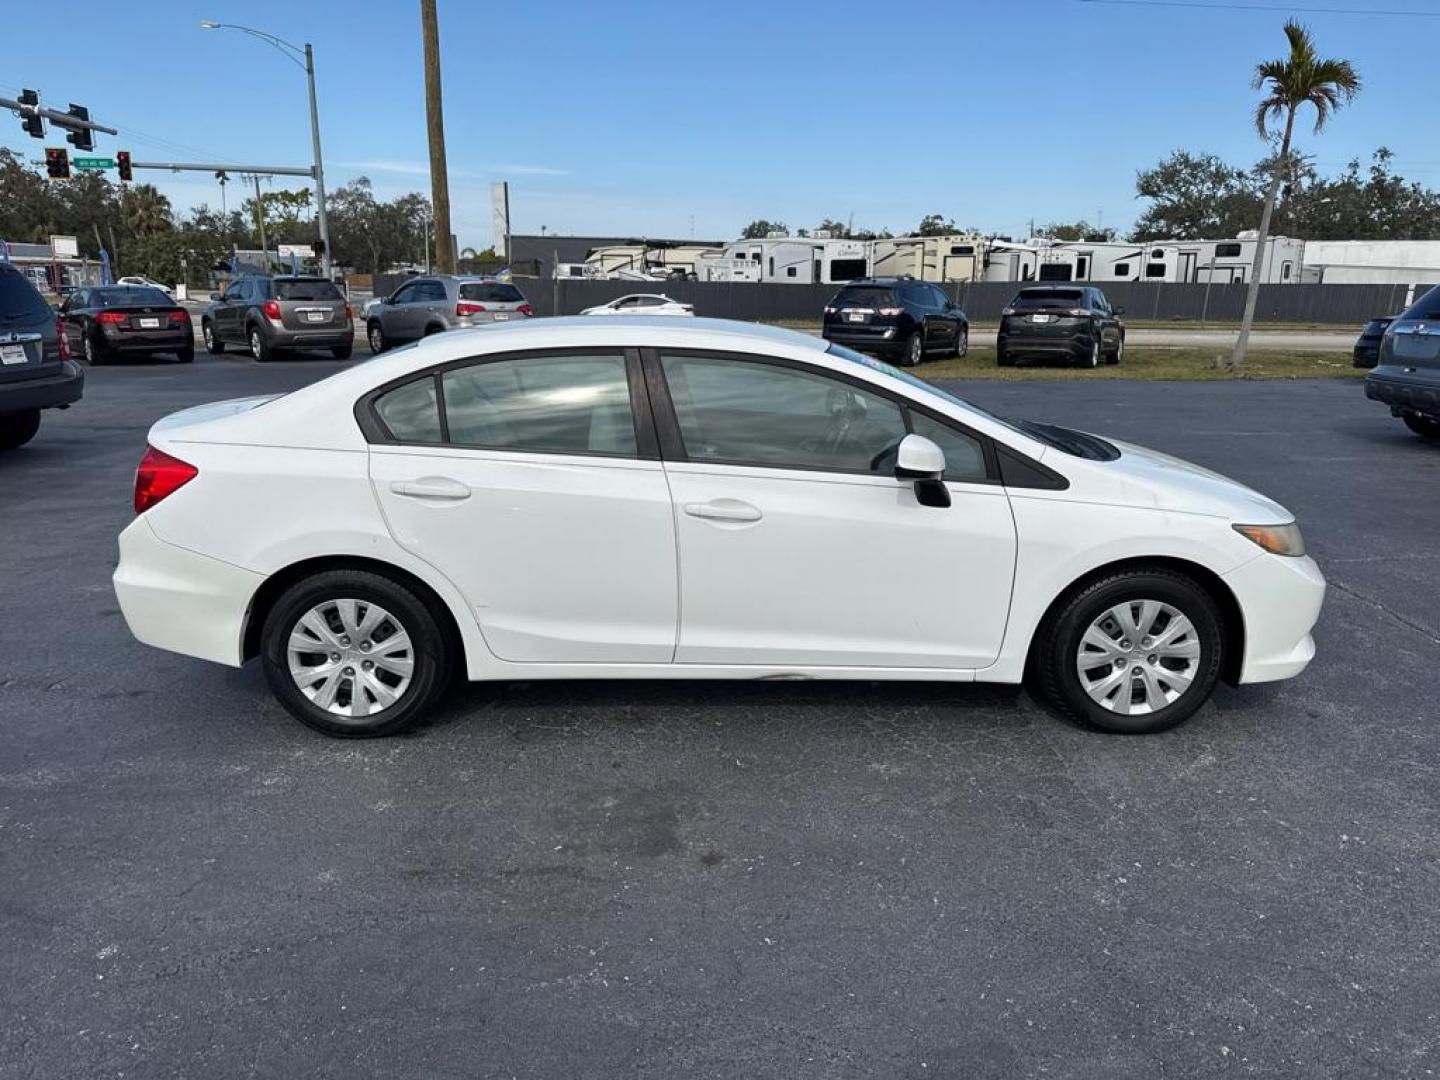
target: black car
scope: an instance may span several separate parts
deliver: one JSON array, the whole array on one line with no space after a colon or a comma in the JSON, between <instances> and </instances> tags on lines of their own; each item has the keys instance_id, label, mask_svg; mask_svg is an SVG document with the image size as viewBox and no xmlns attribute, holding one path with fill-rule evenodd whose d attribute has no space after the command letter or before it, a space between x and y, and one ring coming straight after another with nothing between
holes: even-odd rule
<instances>
[{"instance_id":1,"label":"black car","mask_svg":"<svg viewBox=\"0 0 1440 1080\"><path fill-rule=\"evenodd\" d=\"M84 372L70 357L56 314L25 275L7 262L0 262L0 450L13 449L29 441L39 429L41 409L65 408L82 397Z\"/></svg>"},{"instance_id":2,"label":"black car","mask_svg":"<svg viewBox=\"0 0 1440 1080\"><path fill-rule=\"evenodd\" d=\"M1394 320L1381 340L1378 362L1365 381L1366 396L1390 406L1392 415L1402 419L1411 430L1430 441L1440 442L1440 287L1435 287Z\"/></svg>"},{"instance_id":3,"label":"black car","mask_svg":"<svg viewBox=\"0 0 1440 1080\"><path fill-rule=\"evenodd\" d=\"M194 337L190 314L158 289L129 285L80 287L69 294L60 309L61 323L71 354L81 357L92 367L124 355L174 354L180 362L192 362L194 358Z\"/></svg>"},{"instance_id":4,"label":"black car","mask_svg":"<svg viewBox=\"0 0 1440 1080\"><path fill-rule=\"evenodd\" d=\"M1352 366L1359 368L1372 368L1378 363L1381 340L1391 323L1395 321L1395 316L1371 319L1362 330L1355 344L1352 355Z\"/></svg>"},{"instance_id":5,"label":"black car","mask_svg":"<svg viewBox=\"0 0 1440 1080\"><path fill-rule=\"evenodd\" d=\"M823 333L825 340L874 354L895 358L907 366L917 365L929 354L955 358L968 352L968 320L964 312L936 285L906 277L858 278L843 287L825 307Z\"/></svg>"},{"instance_id":6,"label":"black car","mask_svg":"<svg viewBox=\"0 0 1440 1080\"><path fill-rule=\"evenodd\" d=\"M1126 329L1119 317L1125 309L1113 307L1101 289L1084 286L1046 286L1023 288L1002 312L997 339L997 359L1000 366L1013 366L1018 359L1060 360L1074 365L1096 367L1102 362L1118 363L1123 355Z\"/></svg>"},{"instance_id":7,"label":"black car","mask_svg":"<svg viewBox=\"0 0 1440 1080\"><path fill-rule=\"evenodd\" d=\"M302 349L326 349L337 359L348 359L352 353L354 332L351 309L335 283L323 277L296 275L261 276L253 275L237 277L208 305L202 316L202 333L208 351L221 354L230 343L248 350L257 361L270 360L279 350Z\"/></svg>"}]
</instances>

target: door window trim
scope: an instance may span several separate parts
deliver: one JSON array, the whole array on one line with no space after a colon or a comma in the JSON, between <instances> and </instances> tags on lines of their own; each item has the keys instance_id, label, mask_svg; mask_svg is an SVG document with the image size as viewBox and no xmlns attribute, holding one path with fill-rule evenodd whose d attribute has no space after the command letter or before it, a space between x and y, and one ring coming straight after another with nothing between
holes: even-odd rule
<instances>
[{"instance_id":1,"label":"door window trim","mask_svg":"<svg viewBox=\"0 0 1440 1080\"><path fill-rule=\"evenodd\" d=\"M414 447L429 450L462 450L531 455L593 458L624 461L660 461L659 443L638 349L611 346L597 347L573 346L565 348L535 349L460 358L431 366L420 371L408 372L371 390L357 400L352 414L369 445ZM623 359L634 429L636 454L599 451L564 451L486 446L451 441L445 407L443 376L452 371L486 364L552 357L572 357L615 356ZM380 418L375 402L392 390L424 379L434 380L441 439L439 443L397 439Z\"/></svg>"},{"instance_id":2,"label":"door window trim","mask_svg":"<svg viewBox=\"0 0 1440 1080\"><path fill-rule=\"evenodd\" d=\"M841 467L795 464L775 464L690 457L685 450L681 431L661 362L661 355L726 360L738 363L752 363L802 372L842 383L887 401L900 411L906 433L913 433L912 411L950 428L980 444L985 464L985 477L975 479L953 479L945 482L994 486L1000 486L1000 472L993 440L985 434L891 390L848 373L788 358L763 354L692 348L648 347L639 350L661 455L668 462L787 472L808 472L884 479L887 473Z\"/></svg>"}]
</instances>

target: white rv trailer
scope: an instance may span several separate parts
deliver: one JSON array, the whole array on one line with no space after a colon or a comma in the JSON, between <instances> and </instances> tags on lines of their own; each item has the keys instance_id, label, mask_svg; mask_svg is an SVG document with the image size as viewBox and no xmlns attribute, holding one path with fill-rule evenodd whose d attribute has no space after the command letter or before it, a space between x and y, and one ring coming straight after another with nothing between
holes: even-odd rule
<instances>
[{"instance_id":1,"label":"white rv trailer","mask_svg":"<svg viewBox=\"0 0 1440 1080\"><path fill-rule=\"evenodd\" d=\"M1248 281L1256 244L1254 233L1232 240L1159 241L1142 243L1066 241L1032 238L1023 242L999 240L990 241L984 277L988 281L1088 281L1101 285L1118 282L1189 283L1227 283ZM1301 266L1306 249L1303 240L1274 236L1267 241L1267 255L1262 267L1262 283L1295 283L1301 280Z\"/></svg>"},{"instance_id":2,"label":"white rv trailer","mask_svg":"<svg viewBox=\"0 0 1440 1080\"><path fill-rule=\"evenodd\" d=\"M727 259L745 259L761 267L759 281L789 283L810 284L818 282L821 268L821 248L825 241L802 238L772 238L761 240L743 240L727 245L722 256Z\"/></svg>"},{"instance_id":3,"label":"white rv trailer","mask_svg":"<svg viewBox=\"0 0 1440 1080\"><path fill-rule=\"evenodd\" d=\"M623 272L640 275L648 279L660 279L679 276L696 277L695 262L701 255L720 250L707 244L653 243L637 242L596 248L587 253L586 263L596 267L606 276Z\"/></svg>"},{"instance_id":4,"label":"white rv trailer","mask_svg":"<svg viewBox=\"0 0 1440 1080\"><path fill-rule=\"evenodd\" d=\"M1138 280L1165 282L1228 284L1249 282L1258 236L1250 229L1236 238L1223 240L1156 241L1147 243L1142 277ZM1306 248L1304 240L1280 236L1267 238L1260 279L1263 284L1300 283Z\"/></svg>"},{"instance_id":5,"label":"white rv trailer","mask_svg":"<svg viewBox=\"0 0 1440 1080\"><path fill-rule=\"evenodd\" d=\"M987 240L976 234L956 234L943 236L910 236L877 240L873 242L872 273L876 276L910 276L920 280L939 283L976 281L982 276Z\"/></svg>"},{"instance_id":6,"label":"white rv trailer","mask_svg":"<svg viewBox=\"0 0 1440 1080\"><path fill-rule=\"evenodd\" d=\"M1304 269L1307 279L1327 283L1426 284L1440 282L1440 241L1384 240L1380 241L1308 241L1304 250Z\"/></svg>"},{"instance_id":7,"label":"white rv trailer","mask_svg":"<svg viewBox=\"0 0 1440 1080\"><path fill-rule=\"evenodd\" d=\"M863 240L820 238L820 266L819 281L828 284L842 284L858 278L870 276L872 272L872 242Z\"/></svg>"},{"instance_id":8,"label":"white rv trailer","mask_svg":"<svg viewBox=\"0 0 1440 1080\"><path fill-rule=\"evenodd\" d=\"M731 282L759 282L761 278L761 263L748 259L727 257L723 250L703 253L695 261L695 274L698 281Z\"/></svg>"}]
</instances>

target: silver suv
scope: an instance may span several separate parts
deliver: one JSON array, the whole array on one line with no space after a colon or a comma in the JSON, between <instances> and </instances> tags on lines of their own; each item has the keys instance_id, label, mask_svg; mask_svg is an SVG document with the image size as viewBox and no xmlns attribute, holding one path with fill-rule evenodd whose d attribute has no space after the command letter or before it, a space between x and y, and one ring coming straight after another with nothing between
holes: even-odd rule
<instances>
[{"instance_id":1,"label":"silver suv","mask_svg":"<svg viewBox=\"0 0 1440 1080\"><path fill-rule=\"evenodd\" d=\"M367 314L367 335L372 352L378 353L400 342L415 340L442 331L530 317L535 311L515 285L490 278L440 275L409 279L389 297L373 305Z\"/></svg>"}]
</instances>

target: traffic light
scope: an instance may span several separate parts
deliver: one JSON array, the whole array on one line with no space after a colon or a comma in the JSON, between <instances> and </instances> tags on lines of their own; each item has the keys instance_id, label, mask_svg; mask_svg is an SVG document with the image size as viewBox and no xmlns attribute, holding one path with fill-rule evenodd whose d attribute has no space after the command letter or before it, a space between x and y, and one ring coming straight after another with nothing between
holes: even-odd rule
<instances>
[{"instance_id":1,"label":"traffic light","mask_svg":"<svg viewBox=\"0 0 1440 1080\"><path fill-rule=\"evenodd\" d=\"M48 177L56 179L70 179L70 166L67 149L62 148L46 148L45 154Z\"/></svg>"},{"instance_id":2,"label":"traffic light","mask_svg":"<svg viewBox=\"0 0 1440 1080\"><path fill-rule=\"evenodd\" d=\"M92 129L85 127L81 127L72 130L66 139L79 150L88 153L94 149L94 137ZM69 115L79 120L88 122L90 114L87 107L72 103L68 111Z\"/></svg>"},{"instance_id":3,"label":"traffic light","mask_svg":"<svg viewBox=\"0 0 1440 1080\"><path fill-rule=\"evenodd\" d=\"M130 152L122 150L116 153L116 162L119 174L119 179L123 182L131 182L133 175Z\"/></svg>"},{"instance_id":4,"label":"traffic light","mask_svg":"<svg viewBox=\"0 0 1440 1080\"><path fill-rule=\"evenodd\" d=\"M21 111L22 129L33 138L44 138L44 121L37 111ZM24 89L18 99L21 105L37 110L39 106L39 93L30 89Z\"/></svg>"}]
</instances>

